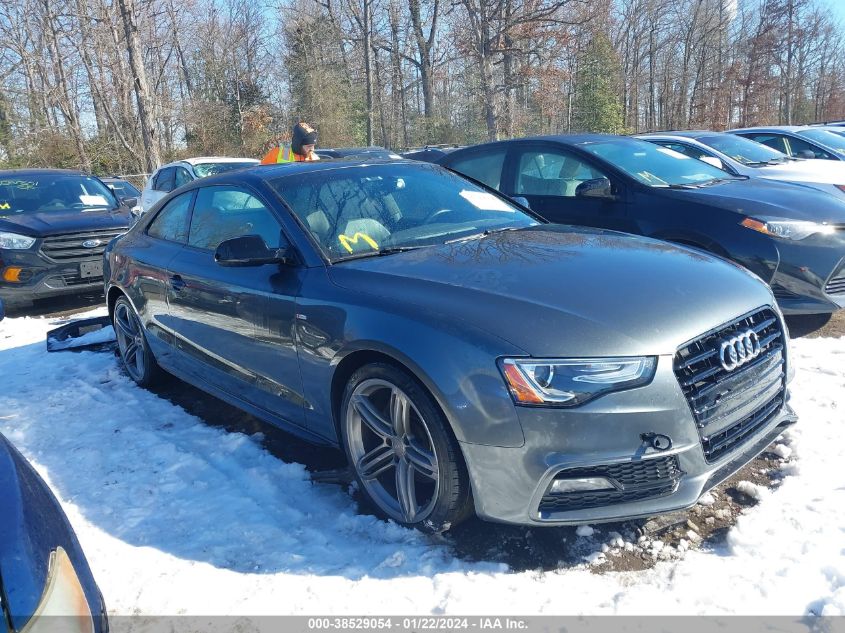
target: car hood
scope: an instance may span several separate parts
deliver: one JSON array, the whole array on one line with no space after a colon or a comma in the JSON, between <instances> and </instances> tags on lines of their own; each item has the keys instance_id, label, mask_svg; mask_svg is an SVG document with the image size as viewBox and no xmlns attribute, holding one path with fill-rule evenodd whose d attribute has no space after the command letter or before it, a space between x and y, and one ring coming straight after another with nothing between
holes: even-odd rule
<instances>
[{"instance_id":1,"label":"car hood","mask_svg":"<svg viewBox=\"0 0 845 633\"><path fill-rule=\"evenodd\" d=\"M798 182L845 185L845 162L816 159L806 159L808 160L792 161L781 164L761 166L752 170L763 177L776 178Z\"/></svg>"},{"instance_id":2,"label":"car hood","mask_svg":"<svg viewBox=\"0 0 845 633\"><path fill-rule=\"evenodd\" d=\"M835 224L845 224L845 201L836 196L808 187L762 179L751 179L747 180L735 180L696 189L679 189L665 190L669 196L684 202L707 204L749 216L829 222Z\"/></svg>"},{"instance_id":3,"label":"car hood","mask_svg":"<svg viewBox=\"0 0 845 633\"><path fill-rule=\"evenodd\" d=\"M365 296L378 297L387 308L398 301L432 310L448 322L464 322L498 336L534 356L568 356L572 357L673 354L679 346L705 332L773 300L767 286L739 266L692 249L620 233L558 225L543 225L529 229L501 232L482 238L430 247L388 256L355 260L332 266L329 273L334 283Z\"/></svg>"},{"instance_id":4,"label":"car hood","mask_svg":"<svg viewBox=\"0 0 845 633\"><path fill-rule=\"evenodd\" d=\"M128 228L131 224L131 215L128 209L122 207L113 211L90 211L82 212L78 210L54 211L39 213L24 213L12 215L0 215L0 231L14 232L34 237L45 237L51 235L76 232Z\"/></svg>"}]
</instances>

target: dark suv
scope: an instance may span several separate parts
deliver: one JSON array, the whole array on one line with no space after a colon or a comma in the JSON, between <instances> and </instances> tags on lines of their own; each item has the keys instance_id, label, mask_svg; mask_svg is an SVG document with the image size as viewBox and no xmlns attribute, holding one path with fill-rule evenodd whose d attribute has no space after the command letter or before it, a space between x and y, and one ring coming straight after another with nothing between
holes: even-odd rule
<instances>
[{"instance_id":1,"label":"dark suv","mask_svg":"<svg viewBox=\"0 0 845 633\"><path fill-rule=\"evenodd\" d=\"M20 308L39 298L103 290L102 254L109 241L127 230L132 223L130 209L137 201L133 199L118 200L112 190L95 177L74 171L39 169L0 171L0 295L7 308Z\"/></svg>"}]
</instances>

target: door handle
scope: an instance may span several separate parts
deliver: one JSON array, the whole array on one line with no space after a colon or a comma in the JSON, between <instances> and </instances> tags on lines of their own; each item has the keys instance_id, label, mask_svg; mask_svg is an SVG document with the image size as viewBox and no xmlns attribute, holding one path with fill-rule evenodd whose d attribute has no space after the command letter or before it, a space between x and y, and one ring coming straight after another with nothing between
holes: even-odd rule
<instances>
[{"instance_id":1,"label":"door handle","mask_svg":"<svg viewBox=\"0 0 845 633\"><path fill-rule=\"evenodd\" d=\"M172 289L176 292L178 292L185 288L186 284L179 274L170 276L170 281Z\"/></svg>"}]
</instances>

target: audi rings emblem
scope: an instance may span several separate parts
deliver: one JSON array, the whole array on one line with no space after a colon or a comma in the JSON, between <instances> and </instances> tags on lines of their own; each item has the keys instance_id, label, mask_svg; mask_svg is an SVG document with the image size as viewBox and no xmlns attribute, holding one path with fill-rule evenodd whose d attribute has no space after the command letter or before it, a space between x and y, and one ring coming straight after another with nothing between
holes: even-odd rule
<instances>
[{"instance_id":1,"label":"audi rings emblem","mask_svg":"<svg viewBox=\"0 0 845 633\"><path fill-rule=\"evenodd\" d=\"M762 351L760 342L757 333L752 330L747 331L722 342L719 349L719 357L722 367L727 371L731 371L749 362L760 355Z\"/></svg>"}]
</instances>

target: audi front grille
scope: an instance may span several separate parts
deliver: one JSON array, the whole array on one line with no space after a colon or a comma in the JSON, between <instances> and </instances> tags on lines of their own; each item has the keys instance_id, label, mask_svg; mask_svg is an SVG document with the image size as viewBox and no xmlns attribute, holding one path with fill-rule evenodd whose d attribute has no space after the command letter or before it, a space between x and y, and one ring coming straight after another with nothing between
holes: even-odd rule
<instances>
[{"instance_id":1,"label":"audi front grille","mask_svg":"<svg viewBox=\"0 0 845 633\"><path fill-rule=\"evenodd\" d=\"M706 461L711 463L730 453L752 438L776 416L784 403L786 390L785 353L785 340L779 319L771 308L763 308L713 330L682 346L675 355L674 371L686 397L697 425Z\"/></svg>"},{"instance_id":2,"label":"audi front grille","mask_svg":"<svg viewBox=\"0 0 845 633\"><path fill-rule=\"evenodd\" d=\"M108 243L114 238L124 233L126 229L111 229L107 230L89 231L50 236L44 239L41 248L41 253L50 260L57 262L75 262L101 258ZM92 246L84 246L85 242L91 244L95 242L98 243Z\"/></svg>"}]
</instances>

